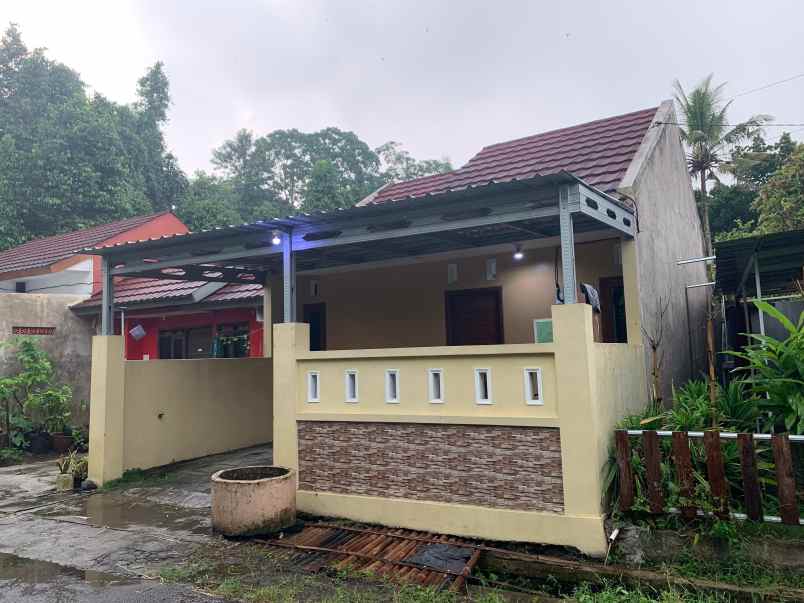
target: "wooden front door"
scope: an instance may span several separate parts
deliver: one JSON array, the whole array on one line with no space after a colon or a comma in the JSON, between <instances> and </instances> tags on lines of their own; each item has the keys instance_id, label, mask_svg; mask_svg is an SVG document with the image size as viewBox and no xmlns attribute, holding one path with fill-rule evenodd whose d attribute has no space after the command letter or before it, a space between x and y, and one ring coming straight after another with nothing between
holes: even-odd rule
<instances>
[{"instance_id":1,"label":"wooden front door","mask_svg":"<svg viewBox=\"0 0 804 603\"><path fill-rule=\"evenodd\" d=\"M316 303L314 304L307 304L303 306L303 322L308 323L310 332L310 351L321 351L326 350L326 303Z\"/></svg>"},{"instance_id":2,"label":"wooden front door","mask_svg":"<svg viewBox=\"0 0 804 603\"><path fill-rule=\"evenodd\" d=\"M490 287L477 289L453 291L446 292L446 300L445 309L446 317L447 345L472 345L503 344L503 327L501 287Z\"/></svg>"},{"instance_id":3,"label":"wooden front door","mask_svg":"<svg viewBox=\"0 0 804 603\"><path fill-rule=\"evenodd\" d=\"M622 277L605 277L600 279L600 293L602 338L604 343L627 343L627 332L623 281Z\"/></svg>"}]
</instances>

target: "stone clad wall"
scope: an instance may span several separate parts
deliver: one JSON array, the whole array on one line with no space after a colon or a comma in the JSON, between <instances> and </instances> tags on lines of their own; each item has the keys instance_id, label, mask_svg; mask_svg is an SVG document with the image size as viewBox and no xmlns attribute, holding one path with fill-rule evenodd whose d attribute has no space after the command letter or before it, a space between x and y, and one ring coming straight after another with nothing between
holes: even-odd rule
<instances>
[{"instance_id":1,"label":"stone clad wall","mask_svg":"<svg viewBox=\"0 0 804 603\"><path fill-rule=\"evenodd\" d=\"M561 513L564 509L561 453L559 430L554 428L481 425L451 425L395 423L299 421L299 490L397 498L474 505L485 507Z\"/></svg>"}]
</instances>

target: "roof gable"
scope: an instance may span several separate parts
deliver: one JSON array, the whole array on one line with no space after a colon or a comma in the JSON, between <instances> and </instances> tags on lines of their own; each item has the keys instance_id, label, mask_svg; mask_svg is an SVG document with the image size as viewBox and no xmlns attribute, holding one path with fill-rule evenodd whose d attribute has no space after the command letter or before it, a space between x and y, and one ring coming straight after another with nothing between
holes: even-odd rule
<instances>
[{"instance_id":1,"label":"roof gable","mask_svg":"<svg viewBox=\"0 0 804 603\"><path fill-rule=\"evenodd\" d=\"M460 168L453 171L388 185L365 200L362 204L378 204L436 194L489 184L569 172L605 193L614 192L623 178L658 110L654 107L643 110L495 144L485 147Z\"/></svg>"},{"instance_id":2,"label":"roof gable","mask_svg":"<svg viewBox=\"0 0 804 603\"><path fill-rule=\"evenodd\" d=\"M40 269L44 269L56 263L74 256L78 250L98 245L154 220L170 212L163 212L155 214L134 217L73 232L60 234L45 238L32 240L13 248L0 252L0 280L5 274Z\"/></svg>"}]
</instances>

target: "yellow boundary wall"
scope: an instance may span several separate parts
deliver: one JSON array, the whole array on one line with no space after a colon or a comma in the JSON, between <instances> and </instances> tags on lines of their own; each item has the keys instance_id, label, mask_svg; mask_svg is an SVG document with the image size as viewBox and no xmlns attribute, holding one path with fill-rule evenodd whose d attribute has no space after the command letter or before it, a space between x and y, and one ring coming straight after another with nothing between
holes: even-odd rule
<instances>
[{"instance_id":1,"label":"yellow boundary wall","mask_svg":"<svg viewBox=\"0 0 804 603\"><path fill-rule=\"evenodd\" d=\"M98 336L93 339L92 394L90 409L90 440L89 477L99 485L120 477L127 469L144 469L269 442L272 438L273 417L272 398L272 363L271 358L123 361L123 337Z\"/></svg>"},{"instance_id":2,"label":"yellow boundary wall","mask_svg":"<svg viewBox=\"0 0 804 603\"><path fill-rule=\"evenodd\" d=\"M298 506L303 511L395 526L490 539L522 541L573 546L594 556L605 552L602 470L606 462L613 424L625 413L644 404L646 390L643 348L638 344L600 344L594 342L591 307L583 303L552 307L555 341L549 345L527 344L457 348L354 350L347 352L309 352L309 327L303 323L274 325L275 463L298 469L297 421L380 421L400 423L478 424L559 427L561 440L564 502L564 513L520 511L477 506L319 492L298 491ZM522 369L542 368L544 405L533 406L524 404ZM473 368L492 368L493 405L476 404L473 385ZM429 404L426 399L426 367L443 368L445 377L445 403ZM387 369L400 370L400 403L391 405L385 401L384 376ZM360 379L357 403L345 402L344 370L357 370ZM319 402L308 402L307 375L311 372L319 374ZM638 326L638 318L629 324L630 330Z\"/></svg>"}]
</instances>

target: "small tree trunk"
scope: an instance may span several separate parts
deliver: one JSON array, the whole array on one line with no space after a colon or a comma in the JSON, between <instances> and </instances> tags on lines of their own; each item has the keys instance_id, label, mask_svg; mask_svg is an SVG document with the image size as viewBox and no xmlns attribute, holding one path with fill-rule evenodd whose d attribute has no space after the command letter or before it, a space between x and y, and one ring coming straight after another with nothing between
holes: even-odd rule
<instances>
[{"instance_id":1,"label":"small tree trunk","mask_svg":"<svg viewBox=\"0 0 804 603\"><path fill-rule=\"evenodd\" d=\"M706 187L706 171L702 169L699 173L700 178L701 196L701 213L705 250L705 255L710 256L712 255L712 242L709 217L708 208L708 197Z\"/></svg>"},{"instance_id":2,"label":"small tree trunk","mask_svg":"<svg viewBox=\"0 0 804 603\"><path fill-rule=\"evenodd\" d=\"M710 308L707 314L706 333L706 345L707 349L709 397L712 417L712 426L716 428L719 423L717 405L717 384L715 362L715 346L714 323L713 313Z\"/></svg>"},{"instance_id":3,"label":"small tree trunk","mask_svg":"<svg viewBox=\"0 0 804 603\"><path fill-rule=\"evenodd\" d=\"M659 365L658 350L657 346L651 346L652 358L652 372L654 396L654 402L657 404L662 404L663 400L661 389L660 369Z\"/></svg>"}]
</instances>

